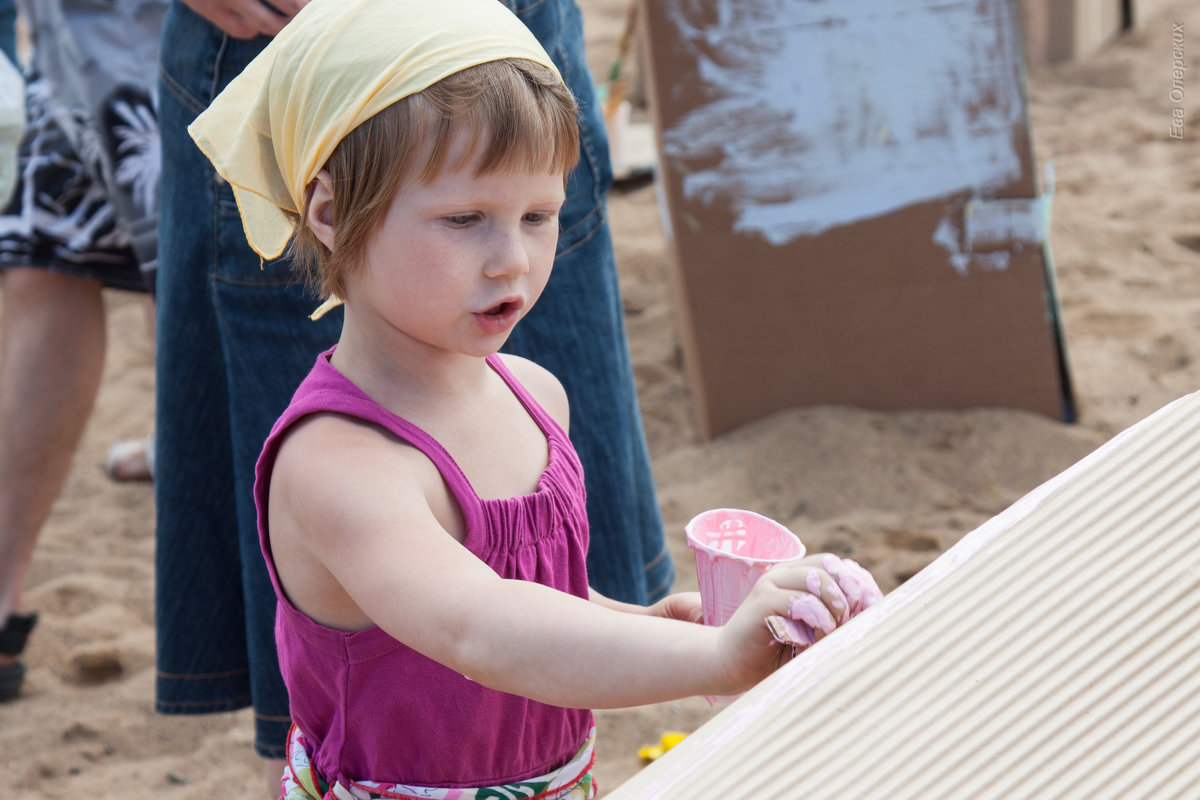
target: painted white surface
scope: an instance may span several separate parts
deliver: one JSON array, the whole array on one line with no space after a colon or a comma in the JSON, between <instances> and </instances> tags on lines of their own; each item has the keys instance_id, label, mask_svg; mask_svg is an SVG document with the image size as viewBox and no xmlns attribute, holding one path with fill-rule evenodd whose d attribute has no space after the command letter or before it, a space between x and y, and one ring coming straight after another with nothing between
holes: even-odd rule
<instances>
[{"instance_id":1,"label":"painted white surface","mask_svg":"<svg viewBox=\"0 0 1200 800\"><path fill-rule=\"evenodd\" d=\"M983 195L1018 178L1021 167L1014 134L1024 122L1015 3L998 0L948 2L933 0L714 0L671 3L669 37L688 49L697 60L705 99L662 133L664 155L688 172L681 182L686 199L733 212L734 231L761 236L777 247L795 239L963 191ZM717 23L709 21L715 7Z\"/></svg>"}]
</instances>

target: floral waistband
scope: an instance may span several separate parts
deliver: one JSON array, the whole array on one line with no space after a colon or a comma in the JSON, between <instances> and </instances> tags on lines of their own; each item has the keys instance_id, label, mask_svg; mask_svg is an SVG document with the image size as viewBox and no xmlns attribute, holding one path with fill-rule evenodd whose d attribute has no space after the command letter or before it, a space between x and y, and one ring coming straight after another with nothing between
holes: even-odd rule
<instances>
[{"instance_id":1,"label":"floral waistband","mask_svg":"<svg viewBox=\"0 0 1200 800\"><path fill-rule=\"evenodd\" d=\"M321 778L312 767L308 752L305 748L303 734L294 724L289 732L287 746L288 756L283 778L283 800L489 800L495 798L530 800L591 800L597 793L591 770L594 763L595 728L591 730L588 739L568 762L550 773L515 783L489 787L465 788L426 787L355 779L347 784L337 781L330 784Z\"/></svg>"}]
</instances>

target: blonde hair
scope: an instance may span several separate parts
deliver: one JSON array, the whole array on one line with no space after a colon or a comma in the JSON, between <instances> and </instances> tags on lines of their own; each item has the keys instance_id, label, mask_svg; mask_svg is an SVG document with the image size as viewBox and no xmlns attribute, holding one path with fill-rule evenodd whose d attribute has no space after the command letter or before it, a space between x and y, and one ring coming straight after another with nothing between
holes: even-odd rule
<instances>
[{"instance_id":1,"label":"blonde hair","mask_svg":"<svg viewBox=\"0 0 1200 800\"><path fill-rule=\"evenodd\" d=\"M344 276L360 262L362 253L386 215L397 192L411 178L428 185L445 167L450 144L459 131L468 133L468 147L450 169L459 169L472 158L479 157L478 175L515 171L561 172L565 179L579 158L579 133L576 101L558 76L545 66L523 59L505 59L471 66L389 106L351 131L338 145L324 167L331 178L334 240L332 249L321 242L306 222L312 190L311 184L290 247L294 267L323 297L344 296Z\"/></svg>"}]
</instances>

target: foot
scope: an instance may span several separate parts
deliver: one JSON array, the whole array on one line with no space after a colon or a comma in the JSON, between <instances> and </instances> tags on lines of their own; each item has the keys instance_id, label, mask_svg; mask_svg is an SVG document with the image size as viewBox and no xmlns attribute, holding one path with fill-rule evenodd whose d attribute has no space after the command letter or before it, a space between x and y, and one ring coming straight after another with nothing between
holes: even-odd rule
<instances>
[{"instance_id":1,"label":"foot","mask_svg":"<svg viewBox=\"0 0 1200 800\"><path fill-rule=\"evenodd\" d=\"M29 635L37 620L36 614L20 615L10 613L4 627L0 631L0 702L8 701L16 698L20 691L25 675L25 666L15 658L23 651Z\"/></svg>"},{"instance_id":2,"label":"foot","mask_svg":"<svg viewBox=\"0 0 1200 800\"><path fill-rule=\"evenodd\" d=\"M111 445L105 465L105 471L112 480L120 482L137 481L153 481L154 447L153 434L144 439L134 440L118 440Z\"/></svg>"}]
</instances>

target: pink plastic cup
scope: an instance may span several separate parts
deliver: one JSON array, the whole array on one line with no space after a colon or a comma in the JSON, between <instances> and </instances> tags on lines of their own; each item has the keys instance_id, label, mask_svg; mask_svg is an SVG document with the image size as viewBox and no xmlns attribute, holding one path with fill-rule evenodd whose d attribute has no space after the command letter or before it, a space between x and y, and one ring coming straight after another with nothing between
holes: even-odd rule
<instances>
[{"instance_id":1,"label":"pink plastic cup","mask_svg":"<svg viewBox=\"0 0 1200 800\"><path fill-rule=\"evenodd\" d=\"M804 557L805 548L798 537L781 524L754 512L735 509L715 509L698 514L685 527L687 540L694 553L702 602L704 623L708 625L722 625L729 619L746 597L757 580L774 564Z\"/></svg>"},{"instance_id":2,"label":"pink plastic cup","mask_svg":"<svg viewBox=\"0 0 1200 800\"><path fill-rule=\"evenodd\" d=\"M703 620L706 625L722 625L730 618L747 596L755 583L774 564L804 557L805 548L797 536L780 524L754 512L735 509L715 509L698 514L685 527L687 540L694 553L702 602ZM737 699L736 696L705 696L710 704Z\"/></svg>"}]
</instances>

